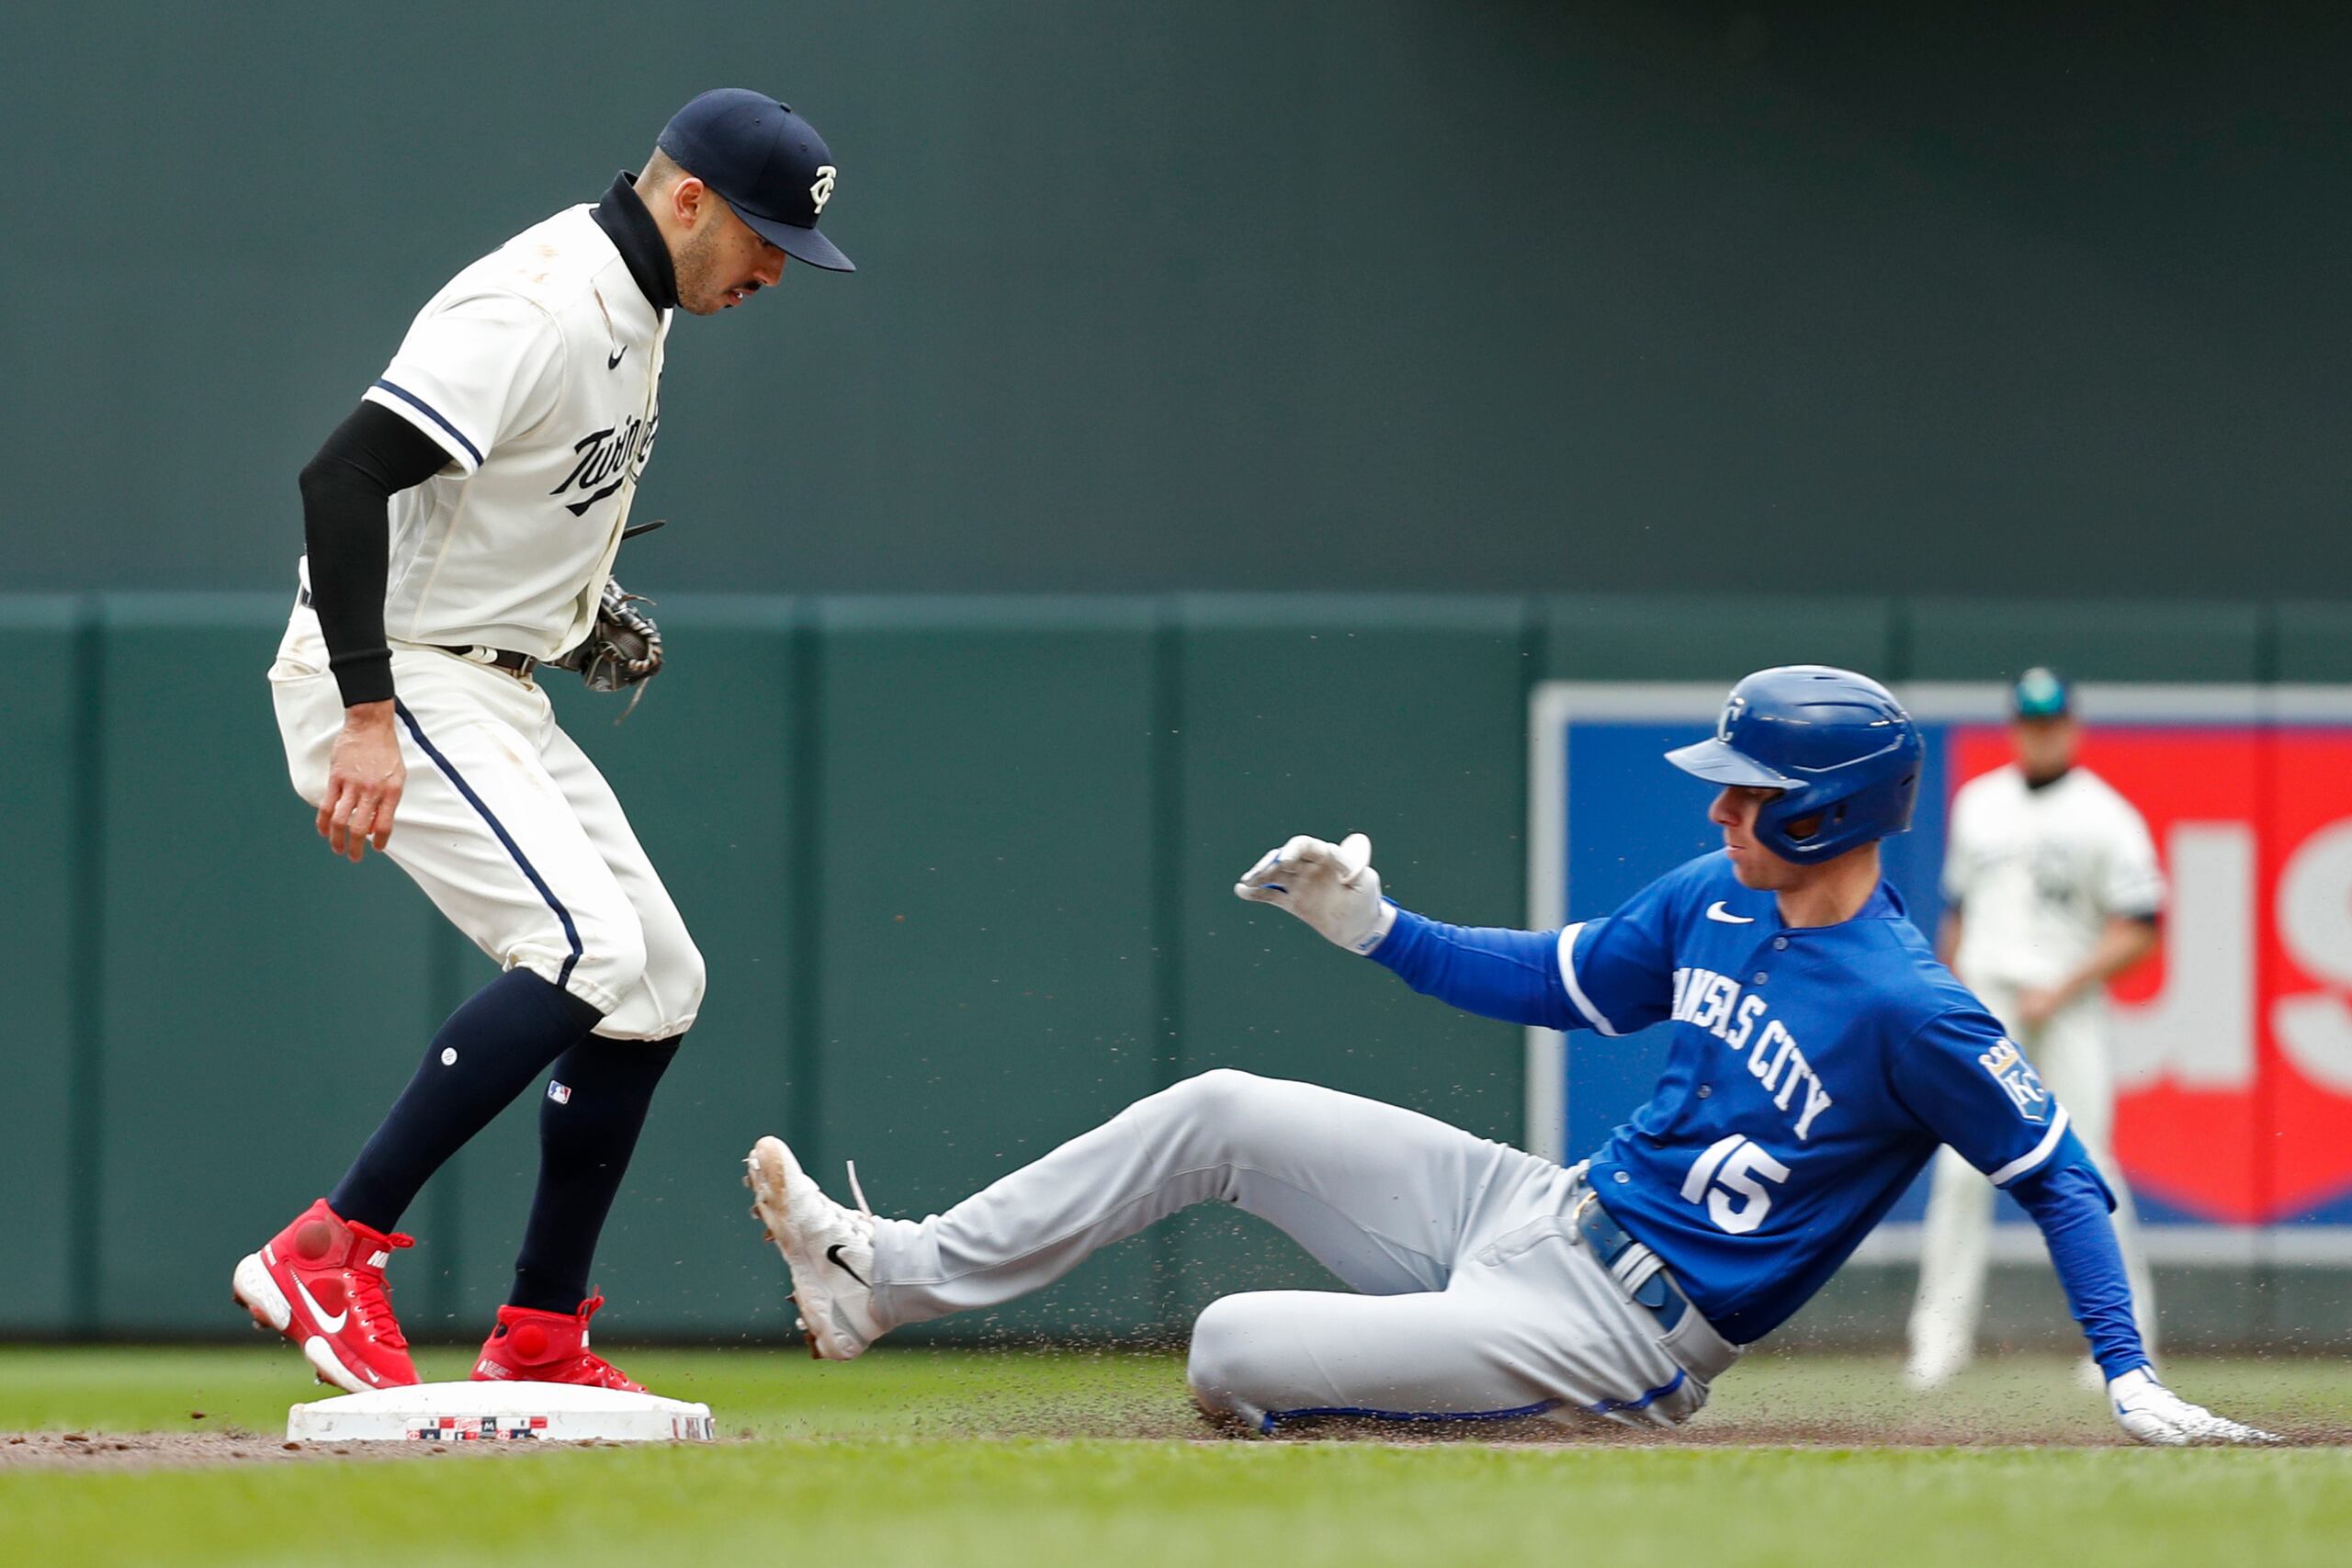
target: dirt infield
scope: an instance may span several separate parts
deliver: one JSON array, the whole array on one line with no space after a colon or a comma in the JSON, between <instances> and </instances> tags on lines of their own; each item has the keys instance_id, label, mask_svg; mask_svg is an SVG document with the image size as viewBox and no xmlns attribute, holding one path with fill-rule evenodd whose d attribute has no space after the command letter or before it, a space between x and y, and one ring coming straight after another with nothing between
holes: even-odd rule
<instances>
[{"instance_id":1,"label":"dirt infield","mask_svg":"<svg viewBox=\"0 0 2352 1568\"><path fill-rule=\"evenodd\" d=\"M830 1441L879 1438L987 1449L1019 1440L1102 1440L1186 1450L1235 1444L1201 1417L1184 1390L1182 1362L1173 1356L1097 1350L887 1349L848 1367L767 1349L644 1350L631 1362L655 1387L712 1406L725 1450L800 1457ZM1471 1444L1517 1448L1856 1450L2113 1450L2127 1443L2070 1357L1991 1356L1933 1397L1906 1391L1894 1358L1835 1358L1760 1352L1721 1383L1709 1405L1679 1429L1627 1428L1592 1418L1449 1427L1329 1422L1286 1425L1280 1435L1295 1444L1379 1447ZM280 1355L210 1348L0 1347L0 1472L171 1471L310 1462L435 1462L460 1454L543 1453L562 1444L284 1443L288 1398L321 1397ZM2291 1446L2352 1448L2352 1359L2183 1359L2174 1371L2184 1393L2285 1436ZM466 1351L427 1349L428 1371L463 1376Z\"/></svg>"},{"instance_id":2,"label":"dirt infield","mask_svg":"<svg viewBox=\"0 0 2352 1568\"><path fill-rule=\"evenodd\" d=\"M1501 1424L1471 1431L1421 1430L1393 1425L1334 1419L1284 1427L1283 1440L1374 1441L1403 1446L1473 1441L1519 1446L1708 1450L1733 1448L1777 1449L1903 1450L2020 1448L2084 1450L2136 1447L2121 1431L2052 1430L1957 1422L1892 1427L1858 1420L1747 1420L1710 1423L1702 1419L1679 1428L1627 1428L1595 1423L1590 1427L1540 1421ZM2321 1426L2273 1426L2285 1448L2352 1447L2352 1425Z\"/></svg>"},{"instance_id":3,"label":"dirt infield","mask_svg":"<svg viewBox=\"0 0 2352 1568\"><path fill-rule=\"evenodd\" d=\"M421 1442L296 1443L273 1435L232 1430L219 1432L38 1432L0 1434L0 1472L20 1469L133 1470L292 1462L334 1459L371 1461L416 1460L543 1450L551 1445L523 1443L441 1443ZM566 1448L616 1447L620 1444L588 1442L560 1445Z\"/></svg>"},{"instance_id":4,"label":"dirt infield","mask_svg":"<svg viewBox=\"0 0 2352 1568\"><path fill-rule=\"evenodd\" d=\"M1285 1427L1281 1440L1419 1447L1469 1442L1521 1447L1718 1450L1727 1448L1883 1450L1958 1448L2096 1449L2131 1447L2123 1434L1997 1429L1984 1425L1913 1423L1894 1427L1858 1420L1736 1420L1656 1430L1529 1420L1462 1431L1332 1419ZM328 1461L424 1461L638 1445L606 1441L547 1443L291 1442L262 1432L34 1432L0 1435L0 1469L144 1470ZM1251 1440L1250 1434L1214 1430L1204 1423L1148 1419L1114 1431L1093 1422L1013 1421L1006 1431L938 1433L938 1437L978 1442L1028 1438L1215 1444ZM2299 1425L2281 1431L2282 1447L2352 1447L2352 1426ZM750 1441L747 1435L720 1439L725 1445Z\"/></svg>"}]
</instances>

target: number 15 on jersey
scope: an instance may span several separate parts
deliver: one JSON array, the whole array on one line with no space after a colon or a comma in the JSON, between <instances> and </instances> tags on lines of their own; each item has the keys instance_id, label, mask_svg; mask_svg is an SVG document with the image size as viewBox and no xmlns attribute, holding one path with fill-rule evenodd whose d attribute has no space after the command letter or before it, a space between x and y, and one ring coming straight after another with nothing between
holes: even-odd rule
<instances>
[{"instance_id":1,"label":"number 15 on jersey","mask_svg":"<svg viewBox=\"0 0 2352 1568\"><path fill-rule=\"evenodd\" d=\"M1784 1184L1791 1173L1788 1167L1744 1134L1732 1134L1717 1141L1700 1155L1681 1184L1680 1194L1686 1202L1704 1203L1712 1221L1728 1234L1744 1235L1757 1230L1769 1213L1774 1196L1762 1183Z\"/></svg>"}]
</instances>

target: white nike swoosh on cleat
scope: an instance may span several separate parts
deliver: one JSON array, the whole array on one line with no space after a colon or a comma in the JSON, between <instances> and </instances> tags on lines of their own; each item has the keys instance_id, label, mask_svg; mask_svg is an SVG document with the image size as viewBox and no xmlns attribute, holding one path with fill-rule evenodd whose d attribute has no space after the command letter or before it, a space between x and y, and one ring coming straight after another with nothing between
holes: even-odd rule
<instances>
[{"instance_id":1,"label":"white nike swoosh on cleat","mask_svg":"<svg viewBox=\"0 0 2352 1568\"><path fill-rule=\"evenodd\" d=\"M1756 918L1738 916L1728 913L1724 900L1717 900L1709 906L1705 912L1709 919L1724 923L1754 923Z\"/></svg>"},{"instance_id":2,"label":"white nike swoosh on cleat","mask_svg":"<svg viewBox=\"0 0 2352 1568\"><path fill-rule=\"evenodd\" d=\"M295 1287L306 1309L327 1335L339 1334L347 1321L348 1308L343 1313L332 1315L327 1314L308 1291L306 1285L297 1278Z\"/></svg>"}]
</instances>

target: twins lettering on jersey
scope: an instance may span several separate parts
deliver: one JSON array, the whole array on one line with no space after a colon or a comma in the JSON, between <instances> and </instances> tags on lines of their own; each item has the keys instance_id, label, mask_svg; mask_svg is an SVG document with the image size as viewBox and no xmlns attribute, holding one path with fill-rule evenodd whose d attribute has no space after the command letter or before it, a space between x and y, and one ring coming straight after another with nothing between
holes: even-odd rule
<instances>
[{"instance_id":1,"label":"twins lettering on jersey","mask_svg":"<svg viewBox=\"0 0 2352 1568\"><path fill-rule=\"evenodd\" d=\"M560 497L575 489L585 493L580 501L566 503L566 509L578 517L619 490L633 468L640 473L648 461L659 424L658 412L649 420L631 415L625 423L592 432L572 445L577 458L570 473L548 495Z\"/></svg>"},{"instance_id":2,"label":"twins lettering on jersey","mask_svg":"<svg viewBox=\"0 0 2352 1568\"><path fill-rule=\"evenodd\" d=\"M1702 967L1688 966L1675 970L1672 1020L1706 1031L1731 1051L1747 1053L1747 1067L1777 1109L1791 1114L1795 1138L1806 1142L1815 1121L1835 1102L1791 1032L1778 1020L1770 1017L1766 998L1753 991L1746 992L1735 979Z\"/></svg>"}]
</instances>

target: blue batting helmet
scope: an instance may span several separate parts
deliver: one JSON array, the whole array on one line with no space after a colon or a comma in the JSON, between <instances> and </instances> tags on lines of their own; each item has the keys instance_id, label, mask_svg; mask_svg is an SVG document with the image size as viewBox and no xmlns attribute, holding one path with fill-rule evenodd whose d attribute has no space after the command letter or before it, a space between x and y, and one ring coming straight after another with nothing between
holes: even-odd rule
<instances>
[{"instance_id":1,"label":"blue batting helmet","mask_svg":"<svg viewBox=\"0 0 2352 1568\"><path fill-rule=\"evenodd\" d=\"M1666 760L1683 771L1719 784L1776 789L1784 792L1758 813L1756 831L1758 841L1783 858L1798 863L1817 863L1910 827L1924 761L1924 744L1917 728L1890 693L1878 682L1855 672L1816 664L1768 669L1742 679L1727 698L1714 738L1667 753ZM1802 839L1790 833L1791 824L1818 818Z\"/></svg>"}]
</instances>

